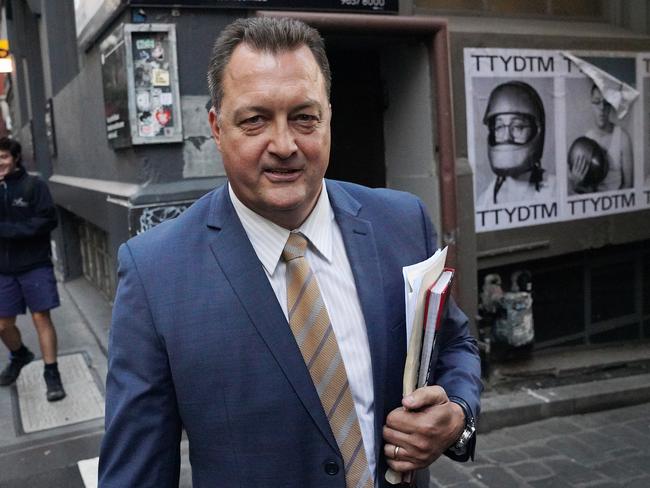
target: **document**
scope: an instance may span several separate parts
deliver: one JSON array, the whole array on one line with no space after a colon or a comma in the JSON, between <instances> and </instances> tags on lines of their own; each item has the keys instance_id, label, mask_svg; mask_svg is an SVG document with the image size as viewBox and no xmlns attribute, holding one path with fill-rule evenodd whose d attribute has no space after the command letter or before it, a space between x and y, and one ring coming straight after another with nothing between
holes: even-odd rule
<instances>
[{"instance_id":1,"label":"document","mask_svg":"<svg viewBox=\"0 0 650 488\"><path fill-rule=\"evenodd\" d=\"M446 308L448 302L447 299L451 291L454 274L454 270L446 267L440 276L433 286L429 290L425 302L424 325L424 335L421 350L421 355L417 385L418 388L431 384L433 379L433 373L437 361L438 345L438 334Z\"/></svg>"},{"instance_id":2,"label":"document","mask_svg":"<svg viewBox=\"0 0 650 488\"><path fill-rule=\"evenodd\" d=\"M447 252L447 246L426 260L403 268L403 273L405 289L405 303L407 351L403 380L403 395L405 396L413 392L418 386L418 378L423 352L423 344L425 324L433 329L430 333L428 339L431 343L432 350L428 351L428 361L422 364L422 368L428 371L435 341L436 318L432 325L428 321L427 305L431 297L432 289L445 270L445 263ZM397 484L411 481L412 473L400 474L389 468L386 472L385 479L392 484ZM432 305L438 310L438 306Z\"/></svg>"},{"instance_id":3,"label":"document","mask_svg":"<svg viewBox=\"0 0 650 488\"><path fill-rule=\"evenodd\" d=\"M407 355L403 380L403 393L405 397L416 389L422 349L424 318L425 308L428 291L439 278L444 269L447 252L447 246L443 249L439 249L435 254L425 261L403 268L405 288L406 333L407 337Z\"/></svg>"}]
</instances>

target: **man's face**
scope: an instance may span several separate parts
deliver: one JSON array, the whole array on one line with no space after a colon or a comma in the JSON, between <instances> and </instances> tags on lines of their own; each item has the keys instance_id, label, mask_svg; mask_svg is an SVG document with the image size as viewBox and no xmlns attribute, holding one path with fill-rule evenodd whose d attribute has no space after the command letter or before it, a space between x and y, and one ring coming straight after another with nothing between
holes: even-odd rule
<instances>
[{"instance_id":1,"label":"man's face","mask_svg":"<svg viewBox=\"0 0 650 488\"><path fill-rule=\"evenodd\" d=\"M496 144L516 144L520 145L529 142L533 135L533 126L528 118L522 115L514 114L500 114L495 117L493 131L494 129L494 139Z\"/></svg>"},{"instance_id":2,"label":"man's face","mask_svg":"<svg viewBox=\"0 0 650 488\"><path fill-rule=\"evenodd\" d=\"M10 152L5 150L0 150L0 180L4 179L4 177L11 173L15 170L17 166L16 159L12 156Z\"/></svg>"},{"instance_id":3,"label":"man's face","mask_svg":"<svg viewBox=\"0 0 650 488\"><path fill-rule=\"evenodd\" d=\"M591 102L594 113L596 125L599 128L603 129L609 125L610 114L612 107L605 99L602 95L601 91L597 88L593 88L591 95Z\"/></svg>"},{"instance_id":4,"label":"man's face","mask_svg":"<svg viewBox=\"0 0 650 488\"><path fill-rule=\"evenodd\" d=\"M256 51L241 43L235 50L224 72L223 87L224 94L219 115L212 109L208 115L213 135L222 155L227 176L235 194L250 209L281 226L291 229L298 227L307 217L315 205L322 186L322 180L328 165L330 149L330 127L331 111L326 93L324 79L311 51L305 45L295 50L273 54Z\"/></svg>"}]
</instances>

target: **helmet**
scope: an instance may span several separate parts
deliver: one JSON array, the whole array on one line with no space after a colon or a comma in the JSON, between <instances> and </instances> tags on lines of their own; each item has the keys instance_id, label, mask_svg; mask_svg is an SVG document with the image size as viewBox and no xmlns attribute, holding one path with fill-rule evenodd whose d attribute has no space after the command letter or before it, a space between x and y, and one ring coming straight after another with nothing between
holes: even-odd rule
<instances>
[{"instance_id":1,"label":"helmet","mask_svg":"<svg viewBox=\"0 0 650 488\"><path fill-rule=\"evenodd\" d=\"M586 174L580 183L581 187L594 188L603 181L607 174L609 169L609 164L606 152L603 149L595 140L585 136L580 136L571 145L568 154L568 165L571 170L573 165L579 156L584 156L589 163L589 167Z\"/></svg>"},{"instance_id":2,"label":"helmet","mask_svg":"<svg viewBox=\"0 0 650 488\"><path fill-rule=\"evenodd\" d=\"M543 151L545 128L545 113L542 101L535 89L527 83L519 81L510 81L499 85L493 89L490 95L483 121L489 130L488 141L488 157L492 171L500 177L516 176L531 170L535 164L539 164ZM495 134L497 117L506 115L515 116L526 121L529 128L526 139L515 142L511 137L505 141L499 141ZM512 137L512 123L507 127Z\"/></svg>"}]
</instances>

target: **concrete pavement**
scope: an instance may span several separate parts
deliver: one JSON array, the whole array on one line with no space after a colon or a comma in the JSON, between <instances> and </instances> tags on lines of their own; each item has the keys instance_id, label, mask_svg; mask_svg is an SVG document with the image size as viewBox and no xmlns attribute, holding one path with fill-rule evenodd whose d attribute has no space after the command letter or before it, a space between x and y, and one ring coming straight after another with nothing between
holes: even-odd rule
<instances>
[{"instance_id":1,"label":"concrete pavement","mask_svg":"<svg viewBox=\"0 0 650 488\"><path fill-rule=\"evenodd\" d=\"M498 367L484 396L476 463L460 464L441 459L431 469L434 486L523 487L564 486L650 486L650 397L650 344L629 344L624 346L595 349L578 349L552 354L537 354L527 362L511 363ZM91 488L93 461L82 463L83 479L77 461L96 458L103 433L103 419L96 419L27 434L21 427L16 388L0 388L0 487L40 487ZM110 303L81 278L59 285L63 305L53 312L62 356L81 352L101 392L106 372L106 356L111 309ZM18 321L26 343L34 352L38 351L37 338L29 318L23 317ZM182 457L181 488L191 487L191 473L187 452L187 442L181 444Z\"/></svg>"},{"instance_id":2,"label":"concrete pavement","mask_svg":"<svg viewBox=\"0 0 650 488\"><path fill-rule=\"evenodd\" d=\"M92 488L96 486L96 461L104 429L104 417L69 424L67 418L53 428L27 433L24 428L25 419L21 418L17 385L0 389L0 488ZM111 314L111 304L82 277L65 283L59 283L61 306L51 312L58 336L60 358L81 355L98 388L103 396L107 365L108 334ZM79 404L85 400L83 393L75 394L72 388L68 388L68 397L64 400L53 404L44 403L41 415L57 418L56 413L67 405L73 413L79 410ZM40 358L37 336L29 315L18 317L18 325L23 336L23 342ZM187 441L182 441L181 446L182 463L180 488L191 488L191 478ZM66 380L72 381L79 371L74 371L67 377L62 370L62 380L66 388ZM0 368L6 364L6 354L0 351ZM29 364L26 368L40 366L36 364Z\"/></svg>"},{"instance_id":3,"label":"concrete pavement","mask_svg":"<svg viewBox=\"0 0 650 488\"><path fill-rule=\"evenodd\" d=\"M624 406L650 402L650 341L637 342L632 343L583 346L576 346L547 351L539 351L527 358L501 363L494 367L482 398L482 411L479 428L483 433L504 427L523 424L555 416L562 416L610 409Z\"/></svg>"}]
</instances>

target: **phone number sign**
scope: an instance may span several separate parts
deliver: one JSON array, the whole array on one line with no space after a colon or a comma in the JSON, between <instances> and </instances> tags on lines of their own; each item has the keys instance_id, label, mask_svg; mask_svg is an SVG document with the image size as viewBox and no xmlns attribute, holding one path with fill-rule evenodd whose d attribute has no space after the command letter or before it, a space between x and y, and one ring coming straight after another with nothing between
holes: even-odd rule
<instances>
[{"instance_id":1,"label":"phone number sign","mask_svg":"<svg viewBox=\"0 0 650 488\"><path fill-rule=\"evenodd\" d=\"M132 3L183 6L200 6L230 8L263 9L321 10L366 12L375 13L398 13L398 0L184 0L138 0Z\"/></svg>"}]
</instances>

